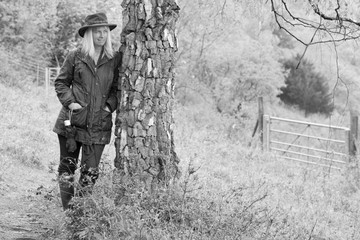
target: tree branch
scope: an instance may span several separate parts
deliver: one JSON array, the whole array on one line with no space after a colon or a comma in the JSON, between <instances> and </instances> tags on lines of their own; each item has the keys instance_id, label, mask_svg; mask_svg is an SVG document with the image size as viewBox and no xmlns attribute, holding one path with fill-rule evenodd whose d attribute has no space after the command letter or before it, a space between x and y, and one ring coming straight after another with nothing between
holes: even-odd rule
<instances>
[{"instance_id":1,"label":"tree branch","mask_svg":"<svg viewBox=\"0 0 360 240\"><path fill-rule=\"evenodd\" d=\"M306 46L324 43L336 42L340 42L350 40L354 40L360 38L359 28L360 26L360 22L354 20L350 18L342 16L340 11L341 7L340 0L337 0L337 5L335 9L334 8L335 15L333 16L325 14L324 12L320 10L319 5L312 0L308 0L308 3L313 11L315 15L319 16L319 22L315 22L309 18L307 19L295 16L293 13L294 11L289 8L285 0L281 0L280 3L275 3L275 1L271 0L271 9L274 14L275 20L280 29L284 30L287 33L297 41ZM312 29L316 29L316 33L319 34L322 32L325 32L329 35L331 35L330 39L314 40L315 36L314 35L310 41L311 42L307 42L296 35L290 28L293 27L300 27ZM285 10L284 12L280 12L279 8Z\"/></svg>"},{"instance_id":2,"label":"tree branch","mask_svg":"<svg viewBox=\"0 0 360 240\"><path fill-rule=\"evenodd\" d=\"M319 9L318 4L314 3L312 0L308 0L309 2L309 3L313 9L315 14L319 15L322 19L332 21L338 21L339 23L339 27L340 25L341 27L343 22L347 22L355 25L360 26L360 22L354 20L346 17L342 17L339 12L340 8L341 8L339 0L337 0L337 6L335 9L336 16L330 16L325 14Z\"/></svg>"}]
</instances>

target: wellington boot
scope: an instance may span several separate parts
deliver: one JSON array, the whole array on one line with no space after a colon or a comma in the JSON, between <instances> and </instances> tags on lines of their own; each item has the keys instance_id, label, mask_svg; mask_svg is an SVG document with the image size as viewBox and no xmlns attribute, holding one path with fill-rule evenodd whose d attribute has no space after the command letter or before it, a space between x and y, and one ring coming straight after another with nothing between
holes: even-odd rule
<instances>
[{"instance_id":1,"label":"wellington boot","mask_svg":"<svg viewBox=\"0 0 360 240\"><path fill-rule=\"evenodd\" d=\"M71 206L69 203L73 197L74 195L74 187L72 186L64 186L64 184L59 184L60 188L60 195L64 211L72 207Z\"/></svg>"},{"instance_id":2,"label":"wellington boot","mask_svg":"<svg viewBox=\"0 0 360 240\"><path fill-rule=\"evenodd\" d=\"M64 211L70 208L71 208L71 204L69 204L74 195L74 185L73 187L72 183L66 182L60 182L59 185L60 191L60 195Z\"/></svg>"}]
</instances>

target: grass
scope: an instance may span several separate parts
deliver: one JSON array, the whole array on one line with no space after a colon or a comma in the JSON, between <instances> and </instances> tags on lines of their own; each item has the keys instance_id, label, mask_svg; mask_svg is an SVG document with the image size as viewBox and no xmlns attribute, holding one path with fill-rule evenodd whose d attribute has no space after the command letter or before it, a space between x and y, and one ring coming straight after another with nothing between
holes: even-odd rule
<instances>
[{"instance_id":1,"label":"grass","mask_svg":"<svg viewBox=\"0 0 360 240\"><path fill-rule=\"evenodd\" d=\"M359 169L356 162L342 171L330 172L277 159L274 155L261 151L258 142L250 137L253 129L255 114L249 113L249 118L242 120L241 125L230 116L221 116L209 105L202 103L192 106L177 105L174 112L176 125L175 134L176 151L181 160L180 166L184 173L178 182L168 188L161 188L151 193L144 190L141 184L132 180L127 183L127 195L122 205L115 205L114 200L117 194L112 182L114 149L111 143L104 152L101 175L91 196L74 200L76 206L73 212L64 214L61 209L56 180L56 170L58 158L58 148L56 136L51 130L60 106L54 94L45 99L43 89L32 86L19 88L0 84L0 91L4 93L1 98L0 106L2 110L0 129L3 136L0 140L1 167L0 174L1 190L17 191L43 184L39 194L32 196L38 202L42 220L48 229L43 235L43 239L244 239L360 239ZM244 106L250 111L253 106Z\"/></svg>"},{"instance_id":2,"label":"grass","mask_svg":"<svg viewBox=\"0 0 360 240\"><path fill-rule=\"evenodd\" d=\"M41 93L40 91L23 92L22 90L17 89L13 90L2 85L0 85L0 91L4 93L4 96L0 104L2 110L0 130L4 137L0 141L0 151L2 155L6 155L27 166L39 168L44 167L45 159L50 160L55 154L54 149L48 148L49 144L53 144L56 139L52 135L50 124L52 117L47 108L49 104L38 97Z\"/></svg>"}]
</instances>

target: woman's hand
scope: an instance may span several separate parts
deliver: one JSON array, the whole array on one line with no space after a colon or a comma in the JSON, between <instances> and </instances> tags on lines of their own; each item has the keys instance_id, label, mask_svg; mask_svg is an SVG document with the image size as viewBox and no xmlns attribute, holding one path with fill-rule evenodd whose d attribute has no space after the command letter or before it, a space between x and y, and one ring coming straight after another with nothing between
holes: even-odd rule
<instances>
[{"instance_id":1,"label":"woman's hand","mask_svg":"<svg viewBox=\"0 0 360 240\"><path fill-rule=\"evenodd\" d=\"M83 108L82 107L80 104L76 103L71 103L68 107L70 110L75 110Z\"/></svg>"}]
</instances>

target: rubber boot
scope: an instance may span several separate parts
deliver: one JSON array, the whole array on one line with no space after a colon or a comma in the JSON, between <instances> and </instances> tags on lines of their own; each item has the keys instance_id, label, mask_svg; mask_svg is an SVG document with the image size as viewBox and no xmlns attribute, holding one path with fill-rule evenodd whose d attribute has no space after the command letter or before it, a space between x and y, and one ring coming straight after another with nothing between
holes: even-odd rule
<instances>
[{"instance_id":1,"label":"rubber boot","mask_svg":"<svg viewBox=\"0 0 360 240\"><path fill-rule=\"evenodd\" d=\"M83 170L80 176L79 182L80 188L78 192L78 194L80 197L84 197L92 194L92 191L96 181L97 180L99 175L98 170L94 168L90 168L89 170Z\"/></svg>"},{"instance_id":2,"label":"rubber boot","mask_svg":"<svg viewBox=\"0 0 360 240\"><path fill-rule=\"evenodd\" d=\"M74 195L73 177L68 177L68 179L61 179L59 182L60 195L62 203L63 209L66 210L72 207L71 206L70 204L69 204Z\"/></svg>"}]
</instances>

